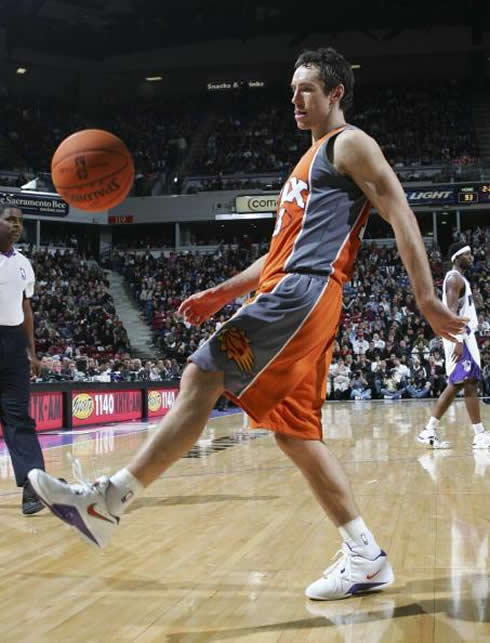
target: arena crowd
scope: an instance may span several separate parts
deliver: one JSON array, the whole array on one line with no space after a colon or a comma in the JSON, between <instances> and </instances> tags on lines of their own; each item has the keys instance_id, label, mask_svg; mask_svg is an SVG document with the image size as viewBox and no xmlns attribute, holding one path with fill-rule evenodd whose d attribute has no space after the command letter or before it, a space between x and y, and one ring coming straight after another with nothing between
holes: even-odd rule
<instances>
[{"instance_id":1,"label":"arena crowd","mask_svg":"<svg viewBox=\"0 0 490 643\"><path fill-rule=\"evenodd\" d=\"M361 248L352 281L346 285L344 293L344 308L334 352L328 385L330 399L388 399L437 397L444 388L446 381L441 340L433 335L431 328L420 315L410 292L408 278L394 248L366 241ZM181 302L191 293L210 287L245 268L264 250L256 246L235 248L222 246L213 254L188 253L180 255L162 252L158 258L149 252L116 252L113 260L125 279L148 324L152 326L156 348L184 367L187 356L220 327L242 302L236 300L199 328L189 326L176 312ZM490 228L477 228L466 234L466 240L472 245L475 261L470 279L480 320L480 344L484 364L490 363L490 268L487 251L490 240ZM440 290L447 265L436 248L430 251L430 262L436 286ZM485 366L484 394L488 394L490 385L488 366Z\"/></svg>"},{"instance_id":2,"label":"arena crowd","mask_svg":"<svg viewBox=\"0 0 490 643\"><path fill-rule=\"evenodd\" d=\"M281 88L270 87L265 89L244 89L217 97L206 95L173 102L169 99L138 100L116 105L107 100L89 110L71 106L60 100L9 100L0 107L0 131L8 142L10 153L2 161L1 171L18 170L21 178L9 177L4 179L16 185L41 172L49 172L51 158L58 144L68 135L78 130L94 127L111 131L125 141L135 160L136 174L132 195L143 195L230 189L277 189L309 143L309 137L296 129L288 96ZM478 151L466 86L451 82L439 85L387 87L357 86L356 101L348 121L362 128L378 140L389 162L404 181L453 181L459 174L478 160ZM272 172L263 180L253 176Z\"/></svg>"}]
</instances>

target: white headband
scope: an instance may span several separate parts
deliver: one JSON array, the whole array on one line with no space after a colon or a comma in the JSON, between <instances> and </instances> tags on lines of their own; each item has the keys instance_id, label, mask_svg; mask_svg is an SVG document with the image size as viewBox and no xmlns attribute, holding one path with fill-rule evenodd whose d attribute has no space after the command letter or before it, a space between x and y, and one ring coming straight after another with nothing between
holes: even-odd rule
<instances>
[{"instance_id":1,"label":"white headband","mask_svg":"<svg viewBox=\"0 0 490 643\"><path fill-rule=\"evenodd\" d=\"M471 252L471 247L468 245L467 245L455 252L451 257L451 262L454 263L454 260L459 256L467 252Z\"/></svg>"}]
</instances>

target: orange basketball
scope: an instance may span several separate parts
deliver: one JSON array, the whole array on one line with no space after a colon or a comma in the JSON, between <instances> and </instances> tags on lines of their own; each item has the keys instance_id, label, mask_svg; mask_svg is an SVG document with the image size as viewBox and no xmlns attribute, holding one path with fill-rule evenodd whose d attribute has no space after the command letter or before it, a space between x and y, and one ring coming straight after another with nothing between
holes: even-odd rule
<instances>
[{"instance_id":1,"label":"orange basketball","mask_svg":"<svg viewBox=\"0 0 490 643\"><path fill-rule=\"evenodd\" d=\"M99 211L114 207L123 201L131 188L134 178L134 164L130 153L123 141L107 131L95 129L89 129L76 132L62 141L53 156L51 163L52 180L57 191L67 203L82 210Z\"/></svg>"}]
</instances>

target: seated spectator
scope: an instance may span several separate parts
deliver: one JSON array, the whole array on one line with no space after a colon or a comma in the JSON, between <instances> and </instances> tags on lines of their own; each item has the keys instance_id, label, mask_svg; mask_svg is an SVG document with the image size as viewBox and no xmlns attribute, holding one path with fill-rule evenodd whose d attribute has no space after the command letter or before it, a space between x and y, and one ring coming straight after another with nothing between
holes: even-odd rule
<instances>
[{"instance_id":1,"label":"seated spectator","mask_svg":"<svg viewBox=\"0 0 490 643\"><path fill-rule=\"evenodd\" d=\"M350 394L350 369L345 365L344 360L341 359L332 366L331 375L333 379L333 399L348 399Z\"/></svg>"},{"instance_id":2,"label":"seated spectator","mask_svg":"<svg viewBox=\"0 0 490 643\"><path fill-rule=\"evenodd\" d=\"M395 369L391 369L385 376L383 380L383 384L380 392L384 399L401 399L405 391L405 387L401 383L396 380L395 373Z\"/></svg>"},{"instance_id":3,"label":"seated spectator","mask_svg":"<svg viewBox=\"0 0 490 643\"><path fill-rule=\"evenodd\" d=\"M406 359L403 355L402 358L396 357L393 360L393 374L398 383L404 386L406 385L408 380L410 377L410 370L406 363Z\"/></svg>"},{"instance_id":4,"label":"seated spectator","mask_svg":"<svg viewBox=\"0 0 490 643\"><path fill-rule=\"evenodd\" d=\"M363 376L362 371L357 371L355 375L350 384L351 386L351 393L350 395L351 399L362 400L371 399L371 389L369 386L367 379Z\"/></svg>"},{"instance_id":5,"label":"seated spectator","mask_svg":"<svg viewBox=\"0 0 490 643\"><path fill-rule=\"evenodd\" d=\"M416 372L410 379L408 384L406 387L406 391L411 398L424 398L430 396L431 388L431 384L430 380L420 374Z\"/></svg>"}]
</instances>

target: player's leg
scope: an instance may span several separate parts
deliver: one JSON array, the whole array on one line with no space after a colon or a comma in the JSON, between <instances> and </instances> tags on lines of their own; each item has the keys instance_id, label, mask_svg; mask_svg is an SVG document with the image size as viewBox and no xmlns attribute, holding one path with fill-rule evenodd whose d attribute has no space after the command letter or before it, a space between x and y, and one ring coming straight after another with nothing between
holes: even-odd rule
<instances>
[{"instance_id":1,"label":"player's leg","mask_svg":"<svg viewBox=\"0 0 490 643\"><path fill-rule=\"evenodd\" d=\"M101 547L108 543L122 513L141 490L150 484L193 446L203 429L217 399L223 390L223 374L219 372L204 372L194 364L188 364L182 378L179 394L173 407L161 421L155 432L127 467L119 471L109 479L102 479L93 484L67 485L38 470L31 471L29 477L37 493L54 514L75 528L86 541Z\"/></svg>"},{"instance_id":2,"label":"player's leg","mask_svg":"<svg viewBox=\"0 0 490 643\"><path fill-rule=\"evenodd\" d=\"M457 394L464 384L455 384L449 381L446 387L438 399L433 407L432 414L424 428L417 437L417 441L428 446L430 448L450 448L450 443L442 440L439 431L439 425L441 419L455 398Z\"/></svg>"},{"instance_id":3,"label":"player's leg","mask_svg":"<svg viewBox=\"0 0 490 643\"><path fill-rule=\"evenodd\" d=\"M320 440L303 440L276 433L275 437L278 445L281 449L295 464L300 470L307 481L319 503L335 525L339 527L353 520L359 516L359 511L354 500L350 484L344 469L332 451Z\"/></svg>"},{"instance_id":4,"label":"player's leg","mask_svg":"<svg viewBox=\"0 0 490 643\"><path fill-rule=\"evenodd\" d=\"M173 407L162 420L156 431L130 463L127 468L135 478L139 480L144 487L148 486L175 462L188 452L198 439L207 421L216 401L223 391L223 372L205 372L198 368L195 364L191 363L187 367L181 381L179 394Z\"/></svg>"},{"instance_id":5,"label":"player's leg","mask_svg":"<svg viewBox=\"0 0 490 643\"><path fill-rule=\"evenodd\" d=\"M320 504L329 517L338 528L359 516L359 511L354 501L350 483L342 466L336 457L322 440L323 431L321 417L326 388L326 379L333 351L333 342L331 342L326 354L317 361L315 369L311 366L306 376L277 410L269 416L270 423L280 429L275 435L278 446L295 464L303 474ZM290 413L288 426L281 430L279 416L283 407L288 407ZM301 417L294 427L295 416ZM287 435L284 430L290 431Z\"/></svg>"},{"instance_id":6,"label":"player's leg","mask_svg":"<svg viewBox=\"0 0 490 643\"><path fill-rule=\"evenodd\" d=\"M394 580L394 574L385 552L381 549L360 515L353 496L350 483L342 466L335 456L321 440L306 440L276 433L276 440L281 449L298 467L306 479L319 503L338 529L343 542L341 556L323 573L322 577L310 584L305 591L307 597L316 600L334 600L344 598L357 593L381 589L392 584Z\"/></svg>"},{"instance_id":7,"label":"player's leg","mask_svg":"<svg viewBox=\"0 0 490 643\"><path fill-rule=\"evenodd\" d=\"M443 416L451 404L454 400L457 394L462 388L462 384L458 384L448 383L448 384L436 402L433 408L432 417L440 421Z\"/></svg>"},{"instance_id":8,"label":"player's leg","mask_svg":"<svg viewBox=\"0 0 490 643\"><path fill-rule=\"evenodd\" d=\"M9 451L15 475L17 486L23 487L22 510L25 515L29 515L39 512L43 507L27 478L29 471L34 468L44 469L44 460L35 427L35 421L30 417L29 407L30 368L25 348L25 335L21 329L12 328L5 337L1 338L3 358L0 368L0 420L3 425L5 442Z\"/></svg>"},{"instance_id":9,"label":"player's leg","mask_svg":"<svg viewBox=\"0 0 490 643\"><path fill-rule=\"evenodd\" d=\"M306 596L318 600L333 600L346 597L359 592L379 589L392 583L394 578L390 563L361 517L353 497L350 483L340 462L322 440L322 427L321 412L325 395L327 373L333 346L333 341L326 355L322 355L314 368L310 365L307 374L296 388L261 421L260 426L274 430L278 446L295 464L302 473L319 503L338 529L343 542L342 555L321 577L306 589Z\"/></svg>"},{"instance_id":10,"label":"player's leg","mask_svg":"<svg viewBox=\"0 0 490 643\"><path fill-rule=\"evenodd\" d=\"M473 436L472 447L478 449L488 449L490 446L490 432L486 431L484 426L481 421L480 404L478 397L478 381L475 379L469 379L464 382L464 398L467 411L469 417L472 425Z\"/></svg>"}]
</instances>

